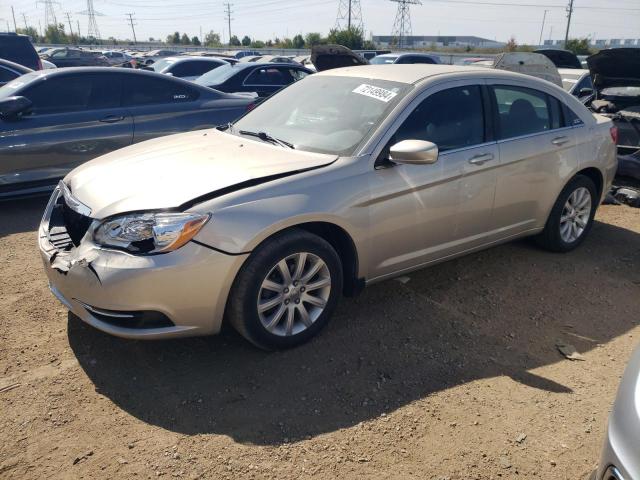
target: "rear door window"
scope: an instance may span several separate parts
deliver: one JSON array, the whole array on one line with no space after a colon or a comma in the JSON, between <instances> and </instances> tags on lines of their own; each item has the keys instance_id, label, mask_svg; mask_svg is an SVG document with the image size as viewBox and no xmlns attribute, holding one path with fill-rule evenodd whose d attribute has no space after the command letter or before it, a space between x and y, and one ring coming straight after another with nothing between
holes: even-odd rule
<instances>
[{"instance_id":1,"label":"rear door window","mask_svg":"<svg viewBox=\"0 0 640 480\"><path fill-rule=\"evenodd\" d=\"M157 78L150 75L142 75L134 74L125 76L123 87L123 104L127 106L136 106L158 104L183 103L196 100L199 95L197 91L181 84L183 81L160 78Z\"/></svg>"},{"instance_id":2,"label":"rear door window","mask_svg":"<svg viewBox=\"0 0 640 480\"><path fill-rule=\"evenodd\" d=\"M175 76L180 77L184 77L199 76L211 70L219 65L213 62L201 61L184 61L186 62L181 62L175 65L170 71Z\"/></svg>"},{"instance_id":3,"label":"rear door window","mask_svg":"<svg viewBox=\"0 0 640 480\"><path fill-rule=\"evenodd\" d=\"M547 94L533 89L511 86L494 86L493 90L497 107L498 139L505 139L546 132L552 129L552 115Z\"/></svg>"},{"instance_id":4,"label":"rear door window","mask_svg":"<svg viewBox=\"0 0 640 480\"><path fill-rule=\"evenodd\" d=\"M248 86L281 86L293 83L293 78L289 72L276 67L262 67L253 70L247 77L244 83Z\"/></svg>"},{"instance_id":5,"label":"rear door window","mask_svg":"<svg viewBox=\"0 0 640 480\"><path fill-rule=\"evenodd\" d=\"M444 151L474 146L484 143L485 139L484 113L482 96L480 87L475 85L448 89L432 94L427 98L414 110L397 131L393 143L405 140L419 140L430 141L437 145L440 151Z\"/></svg>"}]
</instances>

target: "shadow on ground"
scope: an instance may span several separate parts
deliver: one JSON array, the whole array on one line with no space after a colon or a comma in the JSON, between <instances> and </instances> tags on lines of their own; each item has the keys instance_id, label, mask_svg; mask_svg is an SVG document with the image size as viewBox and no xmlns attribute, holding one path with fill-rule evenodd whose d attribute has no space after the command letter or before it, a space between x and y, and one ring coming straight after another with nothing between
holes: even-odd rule
<instances>
[{"instance_id":1,"label":"shadow on ground","mask_svg":"<svg viewBox=\"0 0 640 480\"><path fill-rule=\"evenodd\" d=\"M269 445L301 439L352 426L442 390L477 379L509 375L514 381L561 395L572 394L572 388L534 373L532 369L563 360L555 348L556 339L563 339L585 352L630 330L637 320L640 248L640 236L634 232L597 222L590 238L580 250L563 256L543 252L527 242L512 243L411 274L407 285L394 279L368 288L359 298L343 300L335 318L316 340L298 349L270 354L255 349L230 330L217 337L157 342L135 342L108 337L70 316L67 330L71 347L99 393L108 397L125 411L150 424L185 434L212 433L223 434L245 443Z\"/></svg>"},{"instance_id":2,"label":"shadow on ground","mask_svg":"<svg viewBox=\"0 0 640 480\"><path fill-rule=\"evenodd\" d=\"M50 195L35 197L0 201L0 238L13 234L37 230L46 206Z\"/></svg>"}]
</instances>

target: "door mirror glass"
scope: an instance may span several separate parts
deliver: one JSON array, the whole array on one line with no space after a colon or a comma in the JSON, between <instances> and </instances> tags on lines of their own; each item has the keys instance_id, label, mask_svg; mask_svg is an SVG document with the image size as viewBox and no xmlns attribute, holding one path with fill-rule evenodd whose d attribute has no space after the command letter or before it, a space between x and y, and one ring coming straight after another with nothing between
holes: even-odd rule
<instances>
[{"instance_id":1,"label":"door mirror glass","mask_svg":"<svg viewBox=\"0 0 640 480\"><path fill-rule=\"evenodd\" d=\"M31 101L25 97L21 96L13 96L0 100L0 116L3 118L14 118L20 115L25 113L29 110L32 105Z\"/></svg>"},{"instance_id":2,"label":"door mirror glass","mask_svg":"<svg viewBox=\"0 0 640 480\"><path fill-rule=\"evenodd\" d=\"M434 164L438 159L439 152L437 145L429 141L417 140L404 140L393 145L390 149L390 160L395 163L404 164L417 165Z\"/></svg>"}]
</instances>

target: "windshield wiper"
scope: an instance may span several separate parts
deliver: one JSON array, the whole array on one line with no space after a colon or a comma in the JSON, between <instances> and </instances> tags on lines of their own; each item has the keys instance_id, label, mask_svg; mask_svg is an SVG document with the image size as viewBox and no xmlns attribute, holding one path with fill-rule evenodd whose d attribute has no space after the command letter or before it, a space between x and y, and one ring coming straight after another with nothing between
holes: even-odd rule
<instances>
[{"instance_id":1,"label":"windshield wiper","mask_svg":"<svg viewBox=\"0 0 640 480\"><path fill-rule=\"evenodd\" d=\"M232 131L233 129L233 123L231 122L227 122L229 123L222 125L218 125L220 126L216 127L219 131Z\"/></svg>"},{"instance_id":2,"label":"windshield wiper","mask_svg":"<svg viewBox=\"0 0 640 480\"><path fill-rule=\"evenodd\" d=\"M267 141L278 145L285 148L295 149L294 145L290 143L276 138L272 136L265 132L256 132L241 130L237 133L244 135L256 137L263 141Z\"/></svg>"}]
</instances>

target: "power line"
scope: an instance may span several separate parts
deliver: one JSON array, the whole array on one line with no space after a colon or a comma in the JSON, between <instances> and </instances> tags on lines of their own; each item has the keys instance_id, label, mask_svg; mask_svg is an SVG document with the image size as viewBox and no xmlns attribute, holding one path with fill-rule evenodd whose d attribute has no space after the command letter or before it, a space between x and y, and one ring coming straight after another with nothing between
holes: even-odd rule
<instances>
[{"instance_id":1,"label":"power line","mask_svg":"<svg viewBox=\"0 0 640 480\"><path fill-rule=\"evenodd\" d=\"M134 43L134 45L137 44L136 33L135 35L135 30L134 26L138 24L134 24L133 17L132 19L133 13L128 13L125 15L128 15L129 19L129 23L131 27L133 35Z\"/></svg>"},{"instance_id":2,"label":"power line","mask_svg":"<svg viewBox=\"0 0 640 480\"><path fill-rule=\"evenodd\" d=\"M421 5L421 0L389 0L398 3L398 7L392 32L393 42L397 47L401 49L405 47L406 37L411 36L412 32L410 10L410 5L415 4Z\"/></svg>"},{"instance_id":3,"label":"power line","mask_svg":"<svg viewBox=\"0 0 640 480\"><path fill-rule=\"evenodd\" d=\"M340 0L335 26L336 29L342 29L344 26L345 21L348 29L354 26L363 32L364 30L360 0Z\"/></svg>"}]
</instances>

